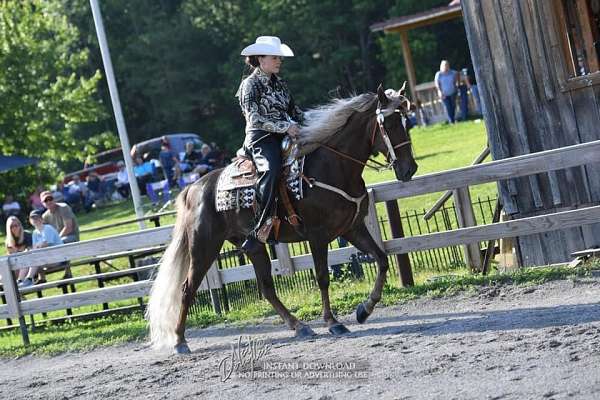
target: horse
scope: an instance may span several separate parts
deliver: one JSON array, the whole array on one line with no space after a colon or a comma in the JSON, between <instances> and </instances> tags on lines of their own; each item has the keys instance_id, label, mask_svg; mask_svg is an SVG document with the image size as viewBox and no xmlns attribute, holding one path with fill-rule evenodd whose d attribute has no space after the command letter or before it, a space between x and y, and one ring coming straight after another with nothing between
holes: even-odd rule
<instances>
[{"instance_id":1,"label":"horse","mask_svg":"<svg viewBox=\"0 0 600 400\"><path fill-rule=\"evenodd\" d=\"M343 99L336 99L324 106L309 110L296 140L299 156L305 156L304 175L306 189L304 198L293 202L296 211L302 221L301 228L295 227L282 219L277 241L285 243L309 241L322 302L323 318L332 335L341 335L350 331L337 320L331 309L329 295L328 244L340 235L361 251L373 255L378 265L376 281L368 298L356 308L356 318L359 323L364 323L380 300L389 265L385 252L380 248L367 229L364 218L368 210L368 199L362 173L372 154L383 153L399 181L409 181L417 169L406 125L410 102L404 95L404 90L383 89L380 84L376 93L366 93ZM170 348L176 353L190 353L184 334L187 315L201 282L227 240L239 247L253 226L254 212L250 207L218 212L215 204L216 186L222 170L215 170L185 188L178 196L176 202L177 214L171 241L165 251L151 289L146 314L150 331L150 343L156 349ZM269 257L265 246L261 246L255 251L247 254L253 266L259 288L266 299L297 337L302 338L316 335L310 326L296 318L282 303L275 292Z\"/></svg>"}]
</instances>

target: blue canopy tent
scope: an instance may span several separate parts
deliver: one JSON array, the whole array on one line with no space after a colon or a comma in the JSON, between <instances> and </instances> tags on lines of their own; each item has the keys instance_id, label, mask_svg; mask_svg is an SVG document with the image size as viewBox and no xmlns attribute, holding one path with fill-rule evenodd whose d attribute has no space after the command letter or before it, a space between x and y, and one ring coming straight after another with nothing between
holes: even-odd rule
<instances>
[{"instance_id":1,"label":"blue canopy tent","mask_svg":"<svg viewBox=\"0 0 600 400\"><path fill-rule=\"evenodd\" d=\"M32 164L36 164L39 160L35 158L20 156L6 156L0 155L0 172L8 171L26 166Z\"/></svg>"}]
</instances>

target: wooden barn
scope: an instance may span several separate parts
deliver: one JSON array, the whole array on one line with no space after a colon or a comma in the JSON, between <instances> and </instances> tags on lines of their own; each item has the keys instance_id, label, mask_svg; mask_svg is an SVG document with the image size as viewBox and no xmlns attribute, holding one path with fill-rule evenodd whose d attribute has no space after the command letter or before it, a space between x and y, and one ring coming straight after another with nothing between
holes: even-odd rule
<instances>
[{"instance_id":1,"label":"wooden barn","mask_svg":"<svg viewBox=\"0 0 600 400\"><path fill-rule=\"evenodd\" d=\"M491 152L495 160L600 139L600 0L461 0L463 17L477 80L480 90ZM498 184L505 211L514 219L600 204L600 165L595 164L530 177L512 179ZM518 254L523 265L541 265L569 260L571 252L600 245L600 222L596 225L518 238Z\"/></svg>"}]
</instances>

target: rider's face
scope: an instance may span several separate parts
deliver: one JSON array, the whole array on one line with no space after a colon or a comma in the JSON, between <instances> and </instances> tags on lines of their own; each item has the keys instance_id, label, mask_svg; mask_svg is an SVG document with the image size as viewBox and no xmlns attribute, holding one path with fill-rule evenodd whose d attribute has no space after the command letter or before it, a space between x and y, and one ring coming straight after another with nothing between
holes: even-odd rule
<instances>
[{"instance_id":1,"label":"rider's face","mask_svg":"<svg viewBox=\"0 0 600 400\"><path fill-rule=\"evenodd\" d=\"M264 72L268 74L279 73L279 72L283 58L279 56L274 56L269 55L265 56L259 56L260 67Z\"/></svg>"}]
</instances>

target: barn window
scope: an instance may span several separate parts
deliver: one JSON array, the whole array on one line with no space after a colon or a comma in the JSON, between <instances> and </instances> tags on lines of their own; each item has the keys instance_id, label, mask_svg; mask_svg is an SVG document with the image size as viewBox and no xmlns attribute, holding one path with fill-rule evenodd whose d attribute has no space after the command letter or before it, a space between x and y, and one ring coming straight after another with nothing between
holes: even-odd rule
<instances>
[{"instance_id":1,"label":"barn window","mask_svg":"<svg viewBox=\"0 0 600 400\"><path fill-rule=\"evenodd\" d=\"M568 72L571 77L587 76L600 71L600 0L560 0L556 8L557 15L563 43Z\"/></svg>"}]
</instances>

